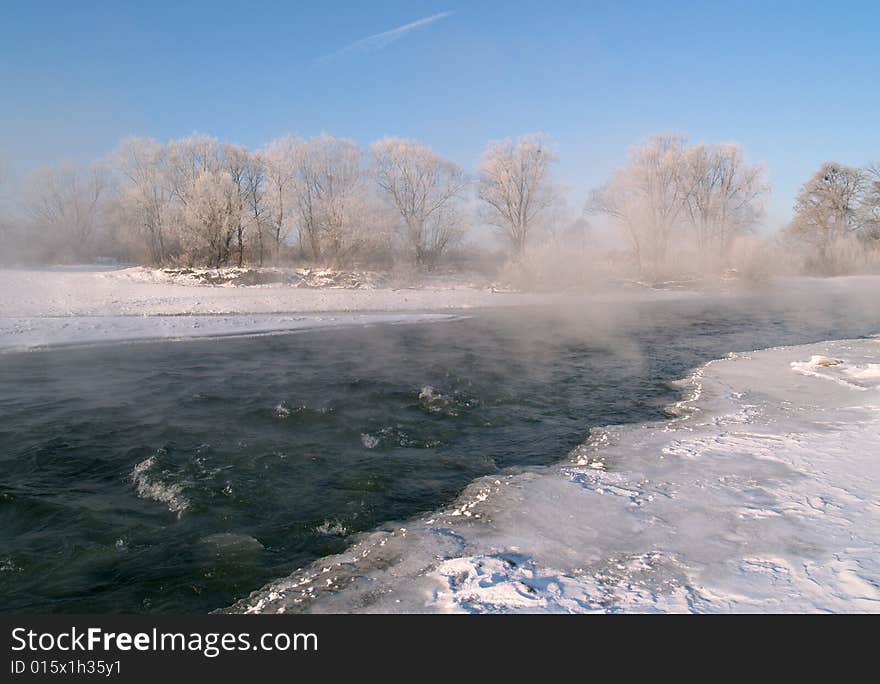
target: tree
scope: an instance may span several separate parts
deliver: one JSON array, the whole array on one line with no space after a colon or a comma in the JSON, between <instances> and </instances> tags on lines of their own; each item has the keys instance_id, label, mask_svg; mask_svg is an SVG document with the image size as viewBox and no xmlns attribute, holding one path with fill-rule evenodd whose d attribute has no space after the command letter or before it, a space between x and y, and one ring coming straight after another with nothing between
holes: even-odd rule
<instances>
[{"instance_id":1,"label":"tree","mask_svg":"<svg viewBox=\"0 0 880 684\"><path fill-rule=\"evenodd\" d=\"M403 236L417 266L433 269L446 249L460 241L464 233L464 223L459 204L463 200L468 181L458 166L413 141L394 138L386 138L373 144L374 172L378 186L399 213L402 220Z\"/></svg>"},{"instance_id":2,"label":"tree","mask_svg":"<svg viewBox=\"0 0 880 684\"><path fill-rule=\"evenodd\" d=\"M304 140L289 135L273 141L259 154L264 164L267 206L267 220L271 227L273 247L273 256L277 261L282 245L287 237L293 212L287 208L295 201L292 197L297 174L297 160L304 145Z\"/></svg>"},{"instance_id":3,"label":"tree","mask_svg":"<svg viewBox=\"0 0 880 684\"><path fill-rule=\"evenodd\" d=\"M223 159L222 163L224 169L229 176L236 190L237 204L236 213L237 223L234 227L236 243L237 265L242 268L244 261L245 233L250 221L249 212L245 211L246 206L254 212L254 217L258 219L263 208L256 203L262 196L262 190L253 184L262 178L262 162L257 156L242 146L227 144L222 147Z\"/></svg>"},{"instance_id":4,"label":"tree","mask_svg":"<svg viewBox=\"0 0 880 684\"><path fill-rule=\"evenodd\" d=\"M329 260L337 263L350 257L358 242L357 225L359 209L363 209L364 197L361 151L353 141L335 138L325 134L308 141L299 148L296 156L293 192L301 239L312 259L316 261Z\"/></svg>"},{"instance_id":5,"label":"tree","mask_svg":"<svg viewBox=\"0 0 880 684\"><path fill-rule=\"evenodd\" d=\"M46 167L38 170L31 176L29 184L29 207L32 216L45 233L49 240L64 246L79 258L88 255L95 234L103 217L104 204L109 188L109 177L105 168L97 165L83 168L73 164L64 164L56 167Z\"/></svg>"},{"instance_id":6,"label":"tree","mask_svg":"<svg viewBox=\"0 0 880 684\"><path fill-rule=\"evenodd\" d=\"M550 165L557 160L542 134L531 134L520 137L517 141L507 140L490 144L485 151L481 161L477 196L485 203L485 221L497 228L509 243L515 259L520 259L523 255L530 233L538 223L544 211L553 204L558 194L550 179Z\"/></svg>"},{"instance_id":7,"label":"tree","mask_svg":"<svg viewBox=\"0 0 880 684\"><path fill-rule=\"evenodd\" d=\"M238 188L230 175L227 171L202 171L187 190L188 201L183 211L184 225L187 229L183 236L185 255L190 265L203 261L214 268L224 265L229 261L231 243L237 229L241 224L241 207Z\"/></svg>"},{"instance_id":8,"label":"tree","mask_svg":"<svg viewBox=\"0 0 880 684\"><path fill-rule=\"evenodd\" d=\"M670 240L673 232L680 222L688 194L687 184L683 181L685 141L677 136L664 135L652 137L646 144L630 148L626 166L616 170L608 184L592 192L588 207L589 212L606 214L614 220L629 239L639 274L643 273L646 267L653 278L657 279L664 273Z\"/></svg>"},{"instance_id":9,"label":"tree","mask_svg":"<svg viewBox=\"0 0 880 684\"><path fill-rule=\"evenodd\" d=\"M114 165L127 183L119 199L124 221L137 227L144 240L152 263L159 264L164 263L173 251L167 227L172 200L171 193L163 175L165 148L154 140L131 137L123 141L112 157Z\"/></svg>"},{"instance_id":10,"label":"tree","mask_svg":"<svg viewBox=\"0 0 880 684\"><path fill-rule=\"evenodd\" d=\"M862 225L861 236L865 240L874 244L880 244L880 164L875 163L868 166L864 171L865 188L862 203L861 219Z\"/></svg>"},{"instance_id":11,"label":"tree","mask_svg":"<svg viewBox=\"0 0 880 684\"><path fill-rule=\"evenodd\" d=\"M216 173L222 169L222 147L216 138L200 134L194 134L188 137L169 142L161 159L163 163L162 174L168 191L181 205L186 206L195 187L197 179L204 173Z\"/></svg>"},{"instance_id":12,"label":"tree","mask_svg":"<svg viewBox=\"0 0 880 684\"><path fill-rule=\"evenodd\" d=\"M267 178L266 165L263 159L258 153L251 157L251 163L245 167L243 180L244 184L244 198L253 239L256 243L253 250L260 266L264 265L266 236L266 230L271 222L271 214L267 200Z\"/></svg>"},{"instance_id":13,"label":"tree","mask_svg":"<svg viewBox=\"0 0 880 684\"><path fill-rule=\"evenodd\" d=\"M695 234L698 254L705 259L715 254L722 266L727 258L733 238L750 230L764 216L763 198L769 190L762 166L748 164L740 147L731 143L712 145L701 143L684 150L682 179L686 214Z\"/></svg>"},{"instance_id":14,"label":"tree","mask_svg":"<svg viewBox=\"0 0 880 684\"><path fill-rule=\"evenodd\" d=\"M865 170L828 161L800 188L794 207L795 215L786 232L791 237L804 241L815 250L819 268L826 274L835 274L839 269L835 257L835 248L843 240L858 233L863 226L863 204L867 182Z\"/></svg>"},{"instance_id":15,"label":"tree","mask_svg":"<svg viewBox=\"0 0 880 684\"><path fill-rule=\"evenodd\" d=\"M727 262L734 237L751 230L763 215L763 198L769 189L761 166L748 164L740 147L734 144L700 144L688 146L683 138L673 135L660 135L630 150L626 166L616 170L608 184L592 192L587 212L605 214L612 218L628 239L638 271L657 279L665 275L672 246L677 246L682 254L697 252L703 270L724 266Z\"/></svg>"}]
</instances>

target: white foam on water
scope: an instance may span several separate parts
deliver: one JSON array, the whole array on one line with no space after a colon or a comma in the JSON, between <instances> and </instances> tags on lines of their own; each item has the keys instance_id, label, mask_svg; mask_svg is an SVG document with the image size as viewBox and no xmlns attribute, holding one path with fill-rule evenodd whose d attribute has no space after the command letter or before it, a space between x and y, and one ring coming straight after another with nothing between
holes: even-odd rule
<instances>
[{"instance_id":1,"label":"white foam on water","mask_svg":"<svg viewBox=\"0 0 880 684\"><path fill-rule=\"evenodd\" d=\"M357 537L350 549L274 582L231 609L248 612L617 612L724 612L855 611L880 612L880 413L880 389L871 384L829 383L823 373L872 378L880 351L878 340L850 340L737 354L703 366L684 382L687 397L675 406L676 419L598 429L559 466L529 469L476 480L449 509Z\"/></svg>"},{"instance_id":2,"label":"white foam on water","mask_svg":"<svg viewBox=\"0 0 880 684\"><path fill-rule=\"evenodd\" d=\"M348 533L348 528L342 523L338 521L324 520L322 523L314 528L315 532L323 536L346 536Z\"/></svg>"},{"instance_id":3,"label":"white foam on water","mask_svg":"<svg viewBox=\"0 0 880 684\"><path fill-rule=\"evenodd\" d=\"M374 449L379 445L380 441L377 437L369 433L361 433L361 441L364 447L368 449Z\"/></svg>"},{"instance_id":4,"label":"white foam on water","mask_svg":"<svg viewBox=\"0 0 880 684\"><path fill-rule=\"evenodd\" d=\"M430 385L426 385L420 388L418 398L419 407L425 412L443 415L449 417L458 417L462 411L471 409L478 403L476 399L463 396L456 392L447 394Z\"/></svg>"},{"instance_id":5,"label":"white foam on water","mask_svg":"<svg viewBox=\"0 0 880 684\"><path fill-rule=\"evenodd\" d=\"M130 478L135 487L137 494L140 498L152 500L166 505L171 512L175 513L180 517L189 506L189 502L183 494L183 485L179 483L165 483L155 477L157 461L155 456L150 456L134 466Z\"/></svg>"},{"instance_id":6,"label":"white foam on water","mask_svg":"<svg viewBox=\"0 0 880 684\"><path fill-rule=\"evenodd\" d=\"M0 559L0 572L22 572L23 570L20 566L16 565L12 559L7 558L3 559Z\"/></svg>"},{"instance_id":7,"label":"white foam on water","mask_svg":"<svg viewBox=\"0 0 880 684\"><path fill-rule=\"evenodd\" d=\"M360 434L361 444L367 449L374 449L378 447L394 448L396 447L430 449L437 447L441 442L435 439L420 439L409 434L399 425L390 425L371 432Z\"/></svg>"},{"instance_id":8,"label":"white foam on water","mask_svg":"<svg viewBox=\"0 0 880 684\"><path fill-rule=\"evenodd\" d=\"M457 415L453 399L443 394L433 387L429 385L425 385L420 389L418 397L420 407L424 410L430 413L436 413L448 415L453 417Z\"/></svg>"},{"instance_id":9,"label":"white foam on water","mask_svg":"<svg viewBox=\"0 0 880 684\"><path fill-rule=\"evenodd\" d=\"M274 407L273 412L276 417L283 419L295 414L299 414L307 410L306 405L292 405L285 401L282 401Z\"/></svg>"}]
</instances>

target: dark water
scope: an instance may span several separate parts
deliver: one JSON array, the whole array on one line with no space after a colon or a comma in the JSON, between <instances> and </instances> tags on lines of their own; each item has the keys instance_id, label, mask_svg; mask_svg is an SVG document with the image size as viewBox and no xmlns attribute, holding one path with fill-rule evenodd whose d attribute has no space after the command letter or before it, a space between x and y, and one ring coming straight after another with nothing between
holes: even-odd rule
<instances>
[{"instance_id":1,"label":"dark water","mask_svg":"<svg viewBox=\"0 0 880 684\"><path fill-rule=\"evenodd\" d=\"M388 520L405 518L448 502L473 478L510 466L547 464L565 456L596 425L657 419L677 396L669 384L696 365L731 351L871 334L879 331L877 297L834 290L797 298L778 288L773 294L606 307L573 303L555 311L482 312L466 320L422 325L357 328L267 337L124 345L0 356L0 611L160 611L193 612L221 608L318 557L344 550L348 536Z\"/></svg>"}]
</instances>

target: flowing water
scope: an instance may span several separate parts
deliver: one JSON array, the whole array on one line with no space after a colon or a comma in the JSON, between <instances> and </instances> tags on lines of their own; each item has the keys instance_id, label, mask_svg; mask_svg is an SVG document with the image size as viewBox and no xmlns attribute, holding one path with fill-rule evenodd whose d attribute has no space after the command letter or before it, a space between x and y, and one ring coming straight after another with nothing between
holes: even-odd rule
<instances>
[{"instance_id":1,"label":"flowing water","mask_svg":"<svg viewBox=\"0 0 880 684\"><path fill-rule=\"evenodd\" d=\"M813 285L795 295L780 284L771 292L734 296L659 297L639 302L585 300L545 309L479 312L459 320L427 324L360 327L261 337L127 344L0 355L0 611L195 612L221 608L318 557L343 551L354 535L389 520L401 520L448 503L474 478L506 468L545 465L561 459L597 425L657 420L678 396L670 383L698 364L733 351L873 334L880 331L877 299L869 290Z\"/></svg>"}]
</instances>

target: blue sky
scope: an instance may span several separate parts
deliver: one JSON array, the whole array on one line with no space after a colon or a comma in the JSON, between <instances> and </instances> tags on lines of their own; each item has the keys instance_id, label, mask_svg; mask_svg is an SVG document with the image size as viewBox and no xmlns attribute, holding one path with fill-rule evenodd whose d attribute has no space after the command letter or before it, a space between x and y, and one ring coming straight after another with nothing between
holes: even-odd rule
<instances>
[{"instance_id":1,"label":"blue sky","mask_svg":"<svg viewBox=\"0 0 880 684\"><path fill-rule=\"evenodd\" d=\"M255 147L287 132L310 135L324 131L367 143L385 135L413 137L472 169L487 141L542 129L554 139L560 158L558 176L571 187L571 203L578 208L590 187L600 184L625 157L626 147L658 132L681 132L693 141L739 141L753 160L765 162L774 191L770 209L771 224L787 219L797 187L826 159L859 165L880 158L880 48L878 42L880 2L866 2L625 2L516 2L407 1L403 2L165 2L53 2L4 0L0 36L0 152L20 177L36 166L68 159L85 161L108 153L121 138L131 134L166 139L199 131ZM377 38L368 38L431 17L417 26Z\"/></svg>"}]
</instances>

